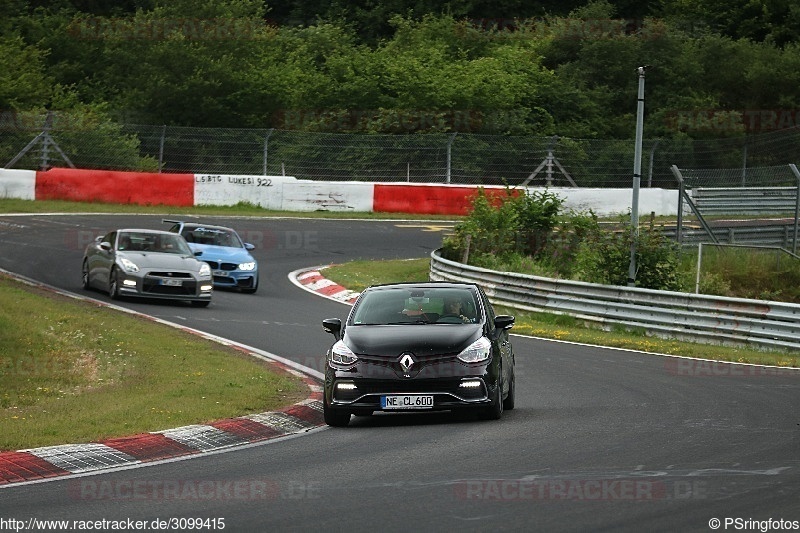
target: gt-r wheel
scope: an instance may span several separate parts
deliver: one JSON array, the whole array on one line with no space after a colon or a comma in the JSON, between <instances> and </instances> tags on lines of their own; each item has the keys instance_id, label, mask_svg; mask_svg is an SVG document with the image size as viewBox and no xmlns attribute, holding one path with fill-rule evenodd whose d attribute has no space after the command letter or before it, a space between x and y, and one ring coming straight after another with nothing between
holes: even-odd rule
<instances>
[{"instance_id":1,"label":"gt-r wheel","mask_svg":"<svg viewBox=\"0 0 800 533\"><path fill-rule=\"evenodd\" d=\"M82 285L83 289L88 290L90 289L88 262L88 261L84 259L82 267Z\"/></svg>"},{"instance_id":2,"label":"gt-r wheel","mask_svg":"<svg viewBox=\"0 0 800 533\"><path fill-rule=\"evenodd\" d=\"M509 383L509 389L508 394L506 398L503 402L503 410L513 410L515 406L515 373L513 369L512 370L511 379Z\"/></svg>"},{"instance_id":3,"label":"gt-r wheel","mask_svg":"<svg viewBox=\"0 0 800 533\"><path fill-rule=\"evenodd\" d=\"M120 296L119 291L118 270L115 268L113 268L110 275L109 279L108 292L109 296L113 299L119 299Z\"/></svg>"},{"instance_id":4,"label":"gt-r wheel","mask_svg":"<svg viewBox=\"0 0 800 533\"><path fill-rule=\"evenodd\" d=\"M350 414L348 411L342 411L331 409L325 400L323 400L323 410L324 420L327 425L334 427L345 427L349 424Z\"/></svg>"}]
</instances>

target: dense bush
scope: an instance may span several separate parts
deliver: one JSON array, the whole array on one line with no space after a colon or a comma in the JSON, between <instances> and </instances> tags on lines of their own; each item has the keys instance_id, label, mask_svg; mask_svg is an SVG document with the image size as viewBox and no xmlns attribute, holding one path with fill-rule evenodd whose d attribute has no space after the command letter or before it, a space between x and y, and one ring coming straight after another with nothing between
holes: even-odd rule
<instances>
[{"instance_id":1,"label":"dense bush","mask_svg":"<svg viewBox=\"0 0 800 533\"><path fill-rule=\"evenodd\" d=\"M569 212L561 214L564 200L549 191L533 191L528 194L507 188L507 194L493 203L481 188L472 205L472 209L466 218L455 227L454 235L443 239L443 256L448 259L495 270L519 272L549 277L573 279L610 285L627 285L633 234L623 218L617 231L601 228L594 213ZM680 259L678 247L656 230L642 229L636 238L636 286L662 290L682 290L684 284L679 273Z\"/></svg>"},{"instance_id":2,"label":"dense bush","mask_svg":"<svg viewBox=\"0 0 800 533\"><path fill-rule=\"evenodd\" d=\"M616 231L593 231L582 241L576 254L573 276L577 280L610 285L627 285L629 275L631 251L634 236L629 224L625 224L623 219L621 225L623 229ZM654 229L642 228L636 237L636 264L635 285L639 287L662 290L682 290L683 286L679 272L680 258L678 245L664 237L662 233Z\"/></svg>"}]
</instances>

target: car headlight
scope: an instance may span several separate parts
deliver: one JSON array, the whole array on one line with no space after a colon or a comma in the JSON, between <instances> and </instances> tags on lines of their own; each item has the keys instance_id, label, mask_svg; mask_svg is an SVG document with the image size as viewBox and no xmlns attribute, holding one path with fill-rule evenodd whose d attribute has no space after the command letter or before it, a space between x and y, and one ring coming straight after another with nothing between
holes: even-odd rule
<instances>
[{"instance_id":1,"label":"car headlight","mask_svg":"<svg viewBox=\"0 0 800 533\"><path fill-rule=\"evenodd\" d=\"M254 262L247 262L243 263L240 263L238 266L239 269L245 271L251 271L255 269L256 267L256 263Z\"/></svg>"},{"instance_id":2,"label":"car headlight","mask_svg":"<svg viewBox=\"0 0 800 533\"><path fill-rule=\"evenodd\" d=\"M129 259L122 257L124 258L120 258L120 263L125 271L129 273L134 273L139 271L139 267Z\"/></svg>"},{"instance_id":3,"label":"car headlight","mask_svg":"<svg viewBox=\"0 0 800 533\"><path fill-rule=\"evenodd\" d=\"M485 337L481 337L457 355L458 359L465 362L470 363L480 362L489 359L491 352L491 342Z\"/></svg>"},{"instance_id":4,"label":"car headlight","mask_svg":"<svg viewBox=\"0 0 800 533\"><path fill-rule=\"evenodd\" d=\"M203 263L200 268L199 275L202 276L211 276L211 270L210 266L206 263Z\"/></svg>"},{"instance_id":5,"label":"car headlight","mask_svg":"<svg viewBox=\"0 0 800 533\"><path fill-rule=\"evenodd\" d=\"M339 340L331 347L331 362L340 365L352 365L358 360L357 356L347 347L343 341Z\"/></svg>"}]
</instances>

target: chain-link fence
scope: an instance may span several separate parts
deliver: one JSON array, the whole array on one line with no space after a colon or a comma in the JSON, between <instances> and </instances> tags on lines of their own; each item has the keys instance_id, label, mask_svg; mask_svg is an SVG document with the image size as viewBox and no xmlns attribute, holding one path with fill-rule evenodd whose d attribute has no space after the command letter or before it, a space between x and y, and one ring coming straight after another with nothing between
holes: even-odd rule
<instances>
[{"instance_id":1,"label":"chain-link fence","mask_svg":"<svg viewBox=\"0 0 800 533\"><path fill-rule=\"evenodd\" d=\"M294 176L301 179L347 181L529 185L630 188L632 184L634 144L632 140L593 140L550 137L467 134L414 134L398 135L325 133L270 129L203 128L112 123L83 117L79 120L53 114L48 122L45 117L0 121L0 163L5 167L35 169L70 165L78 168L172 172ZM708 169L701 179L706 187L794 186L794 179L771 169L800 160L800 128L791 128L752 136L710 140L672 139L644 140L641 187L678 188L669 167Z\"/></svg>"}]
</instances>

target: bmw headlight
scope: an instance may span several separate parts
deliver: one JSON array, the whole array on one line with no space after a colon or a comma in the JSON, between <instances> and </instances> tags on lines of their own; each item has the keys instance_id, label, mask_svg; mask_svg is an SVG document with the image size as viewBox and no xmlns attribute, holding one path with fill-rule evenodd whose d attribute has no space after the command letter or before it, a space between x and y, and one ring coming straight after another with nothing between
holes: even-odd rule
<instances>
[{"instance_id":1,"label":"bmw headlight","mask_svg":"<svg viewBox=\"0 0 800 533\"><path fill-rule=\"evenodd\" d=\"M256 267L256 263L254 262L246 262L244 263L240 263L238 266L239 269L243 271L251 271L255 269Z\"/></svg>"},{"instance_id":2,"label":"bmw headlight","mask_svg":"<svg viewBox=\"0 0 800 533\"><path fill-rule=\"evenodd\" d=\"M457 357L462 361L469 363L474 363L488 360L491 354L491 342L485 337L481 337L459 353Z\"/></svg>"},{"instance_id":3,"label":"bmw headlight","mask_svg":"<svg viewBox=\"0 0 800 533\"><path fill-rule=\"evenodd\" d=\"M343 341L339 340L331 347L331 362L340 365L352 365L358 360L357 356L347 347Z\"/></svg>"},{"instance_id":4,"label":"bmw headlight","mask_svg":"<svg viewBox=\"0 0 800 533\"><path fill-rule=\"evenodd\" d=\"M211 277L211 270L210 266L206 263L203 263L200 268L199 275L202 277L207 276Z\"/></svg>"},{"instance_id":5,"label":"bmw headlight","mask_svg":"<svg viewBox=\"0 0 800 533\"><path fill-rule=\"evenodd\" d=\"M120 263L125 271L129 273L134 273L139 271L139 267L129 259L123 257L119 259Z\"/></svg>"}]
</instances>

